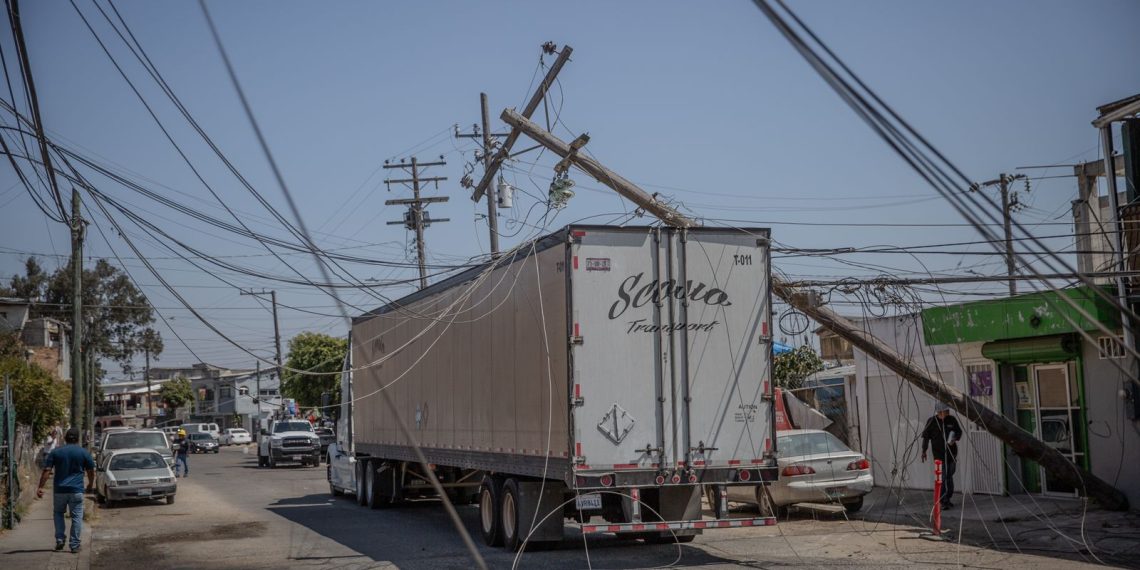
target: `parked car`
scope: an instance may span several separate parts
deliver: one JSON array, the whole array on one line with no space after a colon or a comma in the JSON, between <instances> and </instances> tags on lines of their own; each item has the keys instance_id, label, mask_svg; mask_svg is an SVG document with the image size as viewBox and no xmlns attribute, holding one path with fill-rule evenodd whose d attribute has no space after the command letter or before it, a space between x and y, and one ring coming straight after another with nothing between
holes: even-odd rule
<instances>
[{"instance_id":1,"label":"parked car","mask_svg":"<svg viewBox=\"0 0 1140 570\"><path fill-rule=\"evenodd\" d=\"M149 448L126 448L110 450L105 453L98 465L95 483L96 498L109 508L119 501L136 499L140 500L159 499L165 498L167 504L174 504L177 487L174 475L164 458L159 452Z\"/></svg>"},{"instance_id":2,"label":"parked car","mask_svg":"<svg viewBox=\"0 0 1140 570\"><path fill-rule=\"evenodd\" d=\"M869 461L860 453L853 451L832 434L821 430L788 430L777 432L777 454L779 469L779 479L769 485L727 487L729 501L756 504L771 514L785 510L788 505L800 503L842 504L848 513L855 513L862 508L864 496L872 491L873 479Z\"/></svg>"},{"instance_id":3,"label":"parked car","mask_svg":"<svg viewBox=\"0 0 1140 570\"><path fill-rule=\"evenodd\" d=\"M189 453L218 453L220 448L218 440L208 433L200 432L198 433L192 433L188 435Z\"/></svg>"},{"instance_id":4,"label":"parked car","mask_svg":"<svg viewBox=\"0 0 1140 570\"><path fill-rule=\"evenodd\" d=\"M227 428L223 434L221 440L221 445L231 445L248 444L252 442L251 435L247 430L240 428Z\"/></svg>"},{"instance_id":5,"label":"parked car","mask_svg":"<svg viewBox=\"0 0 1140 570\"><path fill-rule=\"evenodd\" d=\"M217 423L188 423L181 426L188 434L199 433L208 433L216 439L221 438L221 431Z\"/></svg>"},{"instance_id":6,"label":"parked car","mask_svg":"<svg viewBox=\"0 0 1140 570\"><path fill-rule=\"evenodd\" d=\"M321 457L325 458L326 464L328 461L328 449L329 445L335 442L335 435L332 429L325 427L315 427L315 432L318 436L320 440L320 451Z\"/></svg>"},{"instance_id":7,"label":"parked car","mask_svg":"<svg viewBox=\"0 0 1140 570\"><path fill-rule=\"evenodd\" d=\"M122 449L147 448L154 450L162 455L167 465L173 465L174 458L167 435L161 431L152 429L143 430L105 431L98 449L99 460L109 452Z\"/></svg>"}]
</instances>

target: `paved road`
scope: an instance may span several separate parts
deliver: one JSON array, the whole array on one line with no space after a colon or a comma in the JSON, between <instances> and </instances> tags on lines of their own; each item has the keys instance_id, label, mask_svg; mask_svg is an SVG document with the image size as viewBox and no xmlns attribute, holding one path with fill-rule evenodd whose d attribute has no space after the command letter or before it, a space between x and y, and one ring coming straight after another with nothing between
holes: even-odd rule
<instances>
[{"instance_id":1,"label":"paved road","mask_svg":"<svg viewBox=\"0 0 1140 570\"><path fill-rule=\"evenodd\" d=\"M145 503L100 510L93 530L93 567L110 569L143 568L368 568L393 567L413 569L472 568L472 563L444 511L436 501L419 501L397 509L376 511L357 506L351 497L333 499L328 492L324 467L288 467L272 470L256 468L256 457L241 448L225 448L217 455L191 455L191 477L180 480L176 504ZM897 525L846 520L843 516L816 513L796 516L774 528L721 530L702 535L688 545L648 545L607 537L591 538L588 544L573 535L557 549L523 553L519 567L549 570L577 568L634 568L670 565L709 568L928 567L960 564L967 567L1058 568L1060 560L919 540L913 529ZM514 555L480 545L481 552L492 568L511 568ZM478 515L476 507L459 507L466 529L478 540ZM1078 567L1065 561L1063 567Z\"/></svg>"}]
</instances>

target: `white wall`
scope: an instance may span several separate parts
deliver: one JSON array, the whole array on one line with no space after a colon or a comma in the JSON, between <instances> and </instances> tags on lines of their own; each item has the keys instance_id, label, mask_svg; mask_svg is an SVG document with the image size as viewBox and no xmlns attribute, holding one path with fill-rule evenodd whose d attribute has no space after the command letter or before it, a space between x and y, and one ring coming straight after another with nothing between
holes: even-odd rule
<instances>
[{"instance_id":1,"label":"white wall","mask_svg":"<svg viewBox=\"0 0 1140 570\"><path fill-rule=\"evenodd\" d=\"M856 349L856 394L862 449L872 462L876 485L887 487L918 489L933 489L933 460L924 463L920 461L921 446L920 433L935 408L935 400L920 389ZM867 320L858 323L868 332L891 345L906 359L959 390L966 391L965 365L983 361L980 343L930 347L924 344L920 316L908 315ZM960 464L955 480L958 491L973 491L972 469L1002 470L1001 464L983 466L972 458L978 457L968 436L960 446ZM959 416L964 429L968 429L967 421Z\"/></svg>"}]
</instances>

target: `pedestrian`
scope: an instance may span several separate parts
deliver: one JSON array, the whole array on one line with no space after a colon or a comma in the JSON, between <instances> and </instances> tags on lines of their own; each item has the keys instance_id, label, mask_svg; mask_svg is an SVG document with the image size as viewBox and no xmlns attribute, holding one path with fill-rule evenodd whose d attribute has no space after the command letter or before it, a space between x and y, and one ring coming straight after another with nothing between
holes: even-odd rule
<instances>
[{"instance_id":1,"label":"pedestrian","mask_svg":"<svg viewBox=\"0 0 1140 570\"><path fill-rule=\"evenodd\" d=\"M41 470L46 464L47 456L55 449L58 447L60 436L58 427L53 427L48 433L43 443L40 458L40 464Z\"/></svg>"},{"instance_id":2,"label":"pedestrian","mask_svg":"<svg viewBox=\"0 0 1140 570\"><path fill-rule=\"evenodd\" d=\"M53 494L54 504L55 550L62 550L65 543L65 527L64 512L69 510L71 519L70 536L70 552L75 553L80 550L84 503L84 471L88 479L87 491L93 490L95 481L95 463L89 452L78 445L80 438L79 429L72 427L65 433L64 440L66 445L56 448L47 456L36 493L37 498L43 498L43 489L48 479L54 471Z\"/></svg>"},{"instance_id":3,"label":"pedestrian","mask_svg":"<svg viewBox=\"0 0 1140 570\"><path fill-rule=\"evenodd\" d=\"M186 431L180 428L177 434L177 438L174 442L175 450L175 477L188 477L189 473L188 458L190 447ZM182 474L180 476L180 466Z\"/></svg>"},{"instance_id":4,"label":"pedestrian","mask_svg":"<svg viewBox=\"0 0 1140 570\"><path fill-rule=\"evenodd\" d=\"M922 461L926 462L928 445L931 449L934 459L942 461L942 476L943 482L941 494L939 500L943 509L949 509L954 506L951 500L954 493L954 480L958 450L957 443L961 440L963 433L962 429L956 417L950 415L950 409L948 405L940 402L936 407L936 412L927 422L921 434L922 438Z\"/></svg>"}]
</instances>

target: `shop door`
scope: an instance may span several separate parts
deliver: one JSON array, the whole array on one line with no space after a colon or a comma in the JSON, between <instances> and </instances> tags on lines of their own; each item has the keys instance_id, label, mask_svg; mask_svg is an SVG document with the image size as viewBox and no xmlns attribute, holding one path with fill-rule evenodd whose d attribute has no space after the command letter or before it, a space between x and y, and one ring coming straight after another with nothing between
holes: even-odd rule
<instances>
[{"instance_id":1,"label":"shop door","mask_svg":"<svg viewBox=\"0 0 1140 570\"><path fill-rule=\"evenodd\" d=\"M1082 427L1079 394L1074 373L1068 364L1036 365L1033 370L1036 390L1037 418L1037 435L1044 443L1067 457L1077 465L1083 465L1083 434L1079 431ZM1052 495L1075 496L1078 492L1074 487L1058 480L1041 468L1042 493Z\"/></svg>"},{"instance_id":2,"label":"shop door","mask_svg":"<svg viewBox=\"0 0 1140 570\"><path fill-rule=\"evenodd\" d=\"M999 439L975 423L960 418L965 425L966 437L959 459L965 468L971 484L970 490L975 493L1002 494L1005 489L1005 471L1003 457L1003 446ZM995 369L991 362L980 362L966 365L965 369L967 378L968 392L973 399L996 413L1001 413L1000 391L997 386Z\"/></svg>"}]
</instances>

